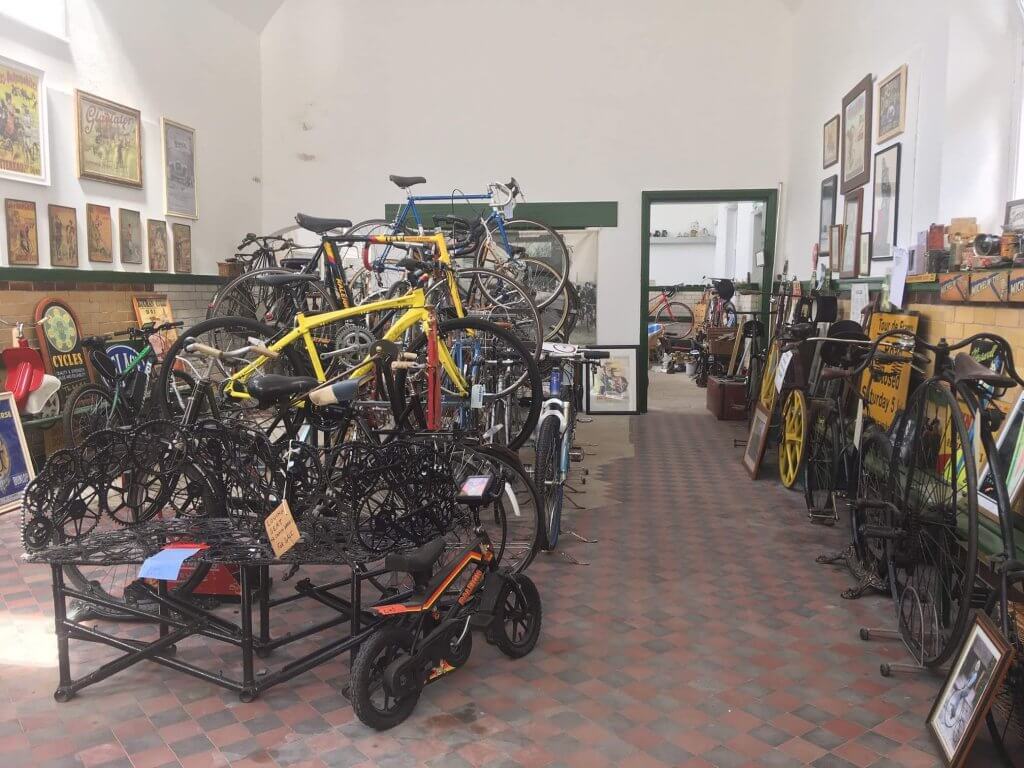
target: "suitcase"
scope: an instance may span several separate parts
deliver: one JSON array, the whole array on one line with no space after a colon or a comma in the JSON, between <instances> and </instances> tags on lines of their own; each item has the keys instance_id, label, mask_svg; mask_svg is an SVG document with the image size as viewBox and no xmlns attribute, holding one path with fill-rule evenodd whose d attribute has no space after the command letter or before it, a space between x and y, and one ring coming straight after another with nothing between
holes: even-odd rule
<instances>
[{"instance_id":1,"label":"suitcase","mask_svg":"<svg viewBox=\"0 0 1024 768\"><path fill-rule=\"evenodd\" d=\"M746 383L744 379L711 376L708 380L706 399L707 409L719 420L743 420L747 419L746 388Z\"/></svg>"}]
</instances>

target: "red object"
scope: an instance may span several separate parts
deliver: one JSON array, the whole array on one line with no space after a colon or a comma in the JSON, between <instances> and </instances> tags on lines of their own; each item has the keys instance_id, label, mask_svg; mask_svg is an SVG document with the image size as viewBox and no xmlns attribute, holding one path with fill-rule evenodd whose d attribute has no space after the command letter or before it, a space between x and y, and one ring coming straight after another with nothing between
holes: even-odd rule
<instances>
[{"instance_id":1,"label":"red object","mask_svg":"<svg viewBox=\"0 0 1024 768\"><path fill-rule=\"evenodd\" d=\"M4 389L13 393L18 410L23 411L29 395L41 386L45 372L43 360L39 352L29 346L26 338L19 338L18 346L3 350L2 355L3 363L7 373Z\"/></svg>"},{"instance_id":2,"label":"red object","mask_svg":"<svg viewBox=\"0 0 1024 768\"><path fill-rule=\"evenodd\" d=\"M219 564L214 564L200 584L194 589L193 594L213 597L236 598L241 595L241 588L238 577L238 567ZM179 574L181 580L187 580L193 569L192 565L184 564Z\"/></svg>"},{"instance_id":3,"label":"red object","mask_svg":"<svg viewBox=\"0 0 1024 768\"><path fill-rule=\"evenodd\" d=\"M708 380L706 395L706 404L709 411L719 420L743 420L747 417L746 386L744 381L711 376Z\"/></svg>"},{"instance_id":4,"label":"red object","mask_svg":"<svg viewBox=\"0 0 1024 768\"><path fill-rule=\"evenodd\" d=\"M438 348L436 316L431 313L427 339L427 429L431 431L439 430L441 426L441 389L439 381Z\"/></svg>"},{"instance_id":5,"label":"red object","mask_svg":"<svg viewBox=\"0 0 1024 768\"><path fill-rule=\"evenodd\" d=\"M369 258L370 254L369 248L370 244L369 242L365 242L362 251L362 259L364 267L369 271L372 269Z\"/></svg>"}]
</instances>

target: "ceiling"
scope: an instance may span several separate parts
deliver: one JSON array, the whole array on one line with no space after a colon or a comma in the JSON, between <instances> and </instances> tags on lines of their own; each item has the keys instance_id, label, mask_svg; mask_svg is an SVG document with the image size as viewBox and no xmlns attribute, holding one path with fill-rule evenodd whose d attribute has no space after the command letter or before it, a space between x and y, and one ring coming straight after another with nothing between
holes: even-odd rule
<instances>
[{"instance_id":1,"label":"ceiling","mask_svg":"<svg viewBox=\"0 0 1024 768\"><path fill-rule=\"evenodd\" d=\"M283 0L209 0L210 3L243 25L258 33L262 31L271 18L285 1Z\"/></svg>"}]
</instances>

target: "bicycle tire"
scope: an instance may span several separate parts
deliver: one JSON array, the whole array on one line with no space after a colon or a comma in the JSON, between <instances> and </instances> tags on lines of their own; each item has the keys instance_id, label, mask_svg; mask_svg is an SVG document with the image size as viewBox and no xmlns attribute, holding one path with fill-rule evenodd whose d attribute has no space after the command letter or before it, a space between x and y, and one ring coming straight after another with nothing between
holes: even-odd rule
<instances>
[{"instance_id":1,"label":"bicycle tire","mask_svg":"<svg viewBox=\"0 0 1024 768\"><path fill-rule=\"evenodd\" d=\"M1009 630L1007 639L1015 651L1015 656L999 690L994 697L986 721L991 738L1004 764L1010 768L1024 768L1024 605L1011 603L1007 624ZM998 598L991 619L1002 630L1001 605Z\"/></svg>"},{"instance_id":2,"label":"bicycle tire","mask_svg":"<svg viewBox=\"0 0 1024 768\"><path fill-rule=\"evenodd\" d=\"M804 497L808 516L812 521L835 522L838 518L837 492L840 451L839 416L831 403L818 403L810 408L808 446L803 472Z\"/></svg>"},{"instance_id":3,"label":"bicycle tire","mask_svg":"<svg viewBox=\"0 0 1024 768\"><path fill-rule=\"evenodd\" d=\"M489 444L474 447L475 452L486 457L491 462L499 467L506 484L504 492L497 502L505 521L504 528L506 534L500 564L509 568L514 573L520 573L528 567L542 544L543 532L544 501L530 474L525 468L515 452L504 446Z\"/></svg>"},{"instance_id":4,"label":"bicycle tire","mask_svg":"<svg viewBox=\"0 0 1024 768\"><path fill-rule=\"evenodd\" d=\"M892 445L888 434L877 425L871 424L864 428L859 454L856 499L868 499L878 501L890 500L889 474L892 452ZM850 503L852 541L856 554L862 564L882 581L888 577L888 547L883 539L863 536L862 526L867 525L886 528L892 525L891 516L886 510L872 507L859 510L856 503Z\"/></svg>"},{"instance_id":5,"label":"bicycle tire","mask_svg":"<svg viewBox=\"0 0 1024 768\"><path fill-rule=\"evenodd\" d=\"M67 448L77 448L85 437L101 429L115 429L122 425L123 417L114 404L114 392L104 384L92 383L85 383L73 390L65 404L62 420L65 443ZM91 396L107 404L109 415L100 423L98 415L86 419L87 423L79 428L76 421L82 414L82 401Z\"/></svg>"},{"instance_id":6,"label":"bicycle tire","mask_svg":"<svg viewBox=\"0 0 1024 768\"><path fill-rule=\"evenodd\" d=\"M277 299L283 295L283 290L260 284L258 278L265 276L294 274L294 271L275 267L268 267L246 272L232 280L217 293L207 308L206 319L221 317L247 317L264 323L271 322L288 326L294 318L294 308L289 305L287 316L276 307ZM330 292L321 281L303 283L302 311L308 315L337 309L337 304Z\"/></svg>"},{"instance_id":7,"label":"bicycle tire","mask_svg":"<svg viewBox=\"0 0 1024 768\"><path fill-rule=\"evenodd\" d=\"M559 480L562 436L561 431L561 421L556 415L547 415L540 424L535 445L534 482L538 489L542 489L541 494L544 501L544 527L545 549L550 552L557 547L560 531L560 521L564 488Z\"/></svg>"},{"instance_id":8,"label":"bicycle tire","mask_svg":"<svg viewBox=\"0 0 1024 768\"><path fill-rule=\"evenodd\" d=\"M504 246L500 242L500 234L492 231L483 239L478 247L475 262L476 267L495 269L499 272L502 265L511 265L526 258L539 261L548 265L556 273L558 278L555 285L546 287L545 292L551 294L537 302L538 309L542 309L552 302L562 290L568 280L570 260L569 252L563 238L552 228L542 223L525 219L512 219L503 221L510 248L522 247L526 249L526 256L519 256L505 253ZM544 243L537 242L540 238L515 237L516 233L541 232L546 239ZM529 250L529 245L520 244L528 239L533 239L537 245L532 254ZM521 280L527 287L532 287L528 281ZM545 249L549 253L540 253Z\"/></svg>"},{"instance_id":9,"label":"bicycle tire","mask_svg":"<svg viewBox=\"0 0 1024 768\"><path fill-rule=\"evenodd\" d=\"M662 326L666 335L670 335L680 339L688 338L692 334L694 326L692 309L685 303L677 301L673 301L661 305L655 317L654 321Z\"/></svg>"}]
</instances>

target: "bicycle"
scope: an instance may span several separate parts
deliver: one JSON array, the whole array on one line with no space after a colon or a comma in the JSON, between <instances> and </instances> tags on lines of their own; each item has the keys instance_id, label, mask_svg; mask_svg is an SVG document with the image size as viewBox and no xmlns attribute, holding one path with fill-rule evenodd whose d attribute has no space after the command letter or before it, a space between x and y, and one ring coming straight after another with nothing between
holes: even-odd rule
<instances>
[{"instance_id":1,"label":"bicycle","mask_svg":"<svg viewBox=\"0 0 1024 768\"><path fill-rule=\"evenodd\" d=\"M236 253L224 260L229 263L238 263L242 272L278 267L277 253L290 252L297 247L292 239L273 236L260 236L248 232L236 248ZM243 250L252 246L256 246L254 250L249 252Z\"/></svg>"},{"instance_id":2,"label":"bicycle","mask_svg":"<svg viewBox=\"0 0 1024 768\"><path fill-rule=\"evenodd\" d=\"M671 300L684 286L680 284L666 289L661 289L656 297L648 302L648 321L662 325L666 334L682 339L687 338L694 332L694 315L692 309L685 302Z\"/></svg>"}]
</instances>

